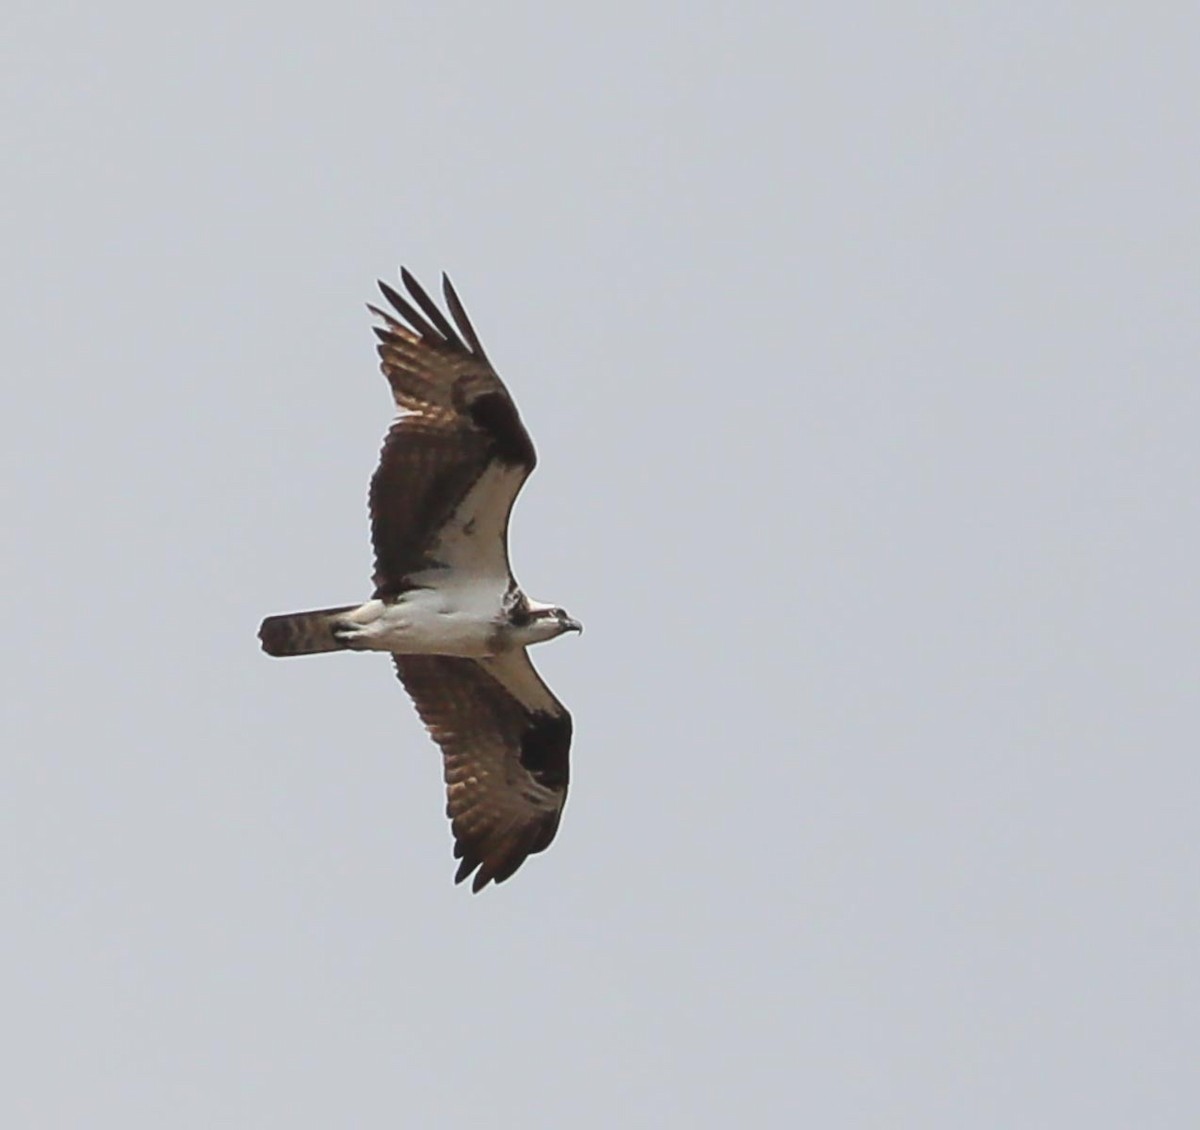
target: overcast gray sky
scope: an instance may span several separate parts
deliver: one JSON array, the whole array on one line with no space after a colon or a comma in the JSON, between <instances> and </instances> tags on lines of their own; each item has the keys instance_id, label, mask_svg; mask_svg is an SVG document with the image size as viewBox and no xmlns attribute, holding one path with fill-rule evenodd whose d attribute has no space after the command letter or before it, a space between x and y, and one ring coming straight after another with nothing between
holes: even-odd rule
<instances>
[{"instance_id":1,"label":"overcast gray sky","mask_svg":"<svg viewBox=\"0 0 1200 1130\"><path fill-rule=\"evenodd\" d=\"M20 4L0 47L7 163L3 227L7 642L4 665L2 990L7 1041L0 1124L42 1128L588 1127L1169 1128L1200 1125L1197 868L1200 164L1196 9L1180 4L503 5ZM513 521L515 568L531 596L565 604L589 630L536 651L538 665L576 715L573 790L557 843L506 884L476 897L455 886L438 756L381 656L267 661L254 638L262 615L369 595L365 488L392 408L363 305L403 261L427 281L449 269L538 444L541 460Z\"/></svg>"}]
</instances>

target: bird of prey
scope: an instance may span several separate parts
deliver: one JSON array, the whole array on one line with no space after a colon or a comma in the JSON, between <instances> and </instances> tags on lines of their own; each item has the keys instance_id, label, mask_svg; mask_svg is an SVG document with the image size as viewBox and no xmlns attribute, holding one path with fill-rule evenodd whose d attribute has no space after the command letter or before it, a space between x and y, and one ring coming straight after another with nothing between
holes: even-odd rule
<instances>
[{"instance_id":1,"label":"bird of prey","mask_svg":"<svg viewBox=\"0 0 1200 1130\"><path fill-rule=\"evenodd\" d=\"M507 544L509 518L517 494L536 464L535 450L508 391L488 359L449 278L442 276L449 319L406 269L400 273L408 298L383 282L378 285L394 312L368 306L380 320L378 352L399 413L385 439L368 495L375 558L374 593L366 603L267 617L258 632L264 651L277 657L347 650L388 652L430 735L442 750L449 816L459 861L456 883L473 875L472 890L508 879L531 854L545 850L555 837L567 791L572 717L539 676L526 653L529 646L583 628L559 606L529 600L512 575Z\"/></svg>"}]
</instances>

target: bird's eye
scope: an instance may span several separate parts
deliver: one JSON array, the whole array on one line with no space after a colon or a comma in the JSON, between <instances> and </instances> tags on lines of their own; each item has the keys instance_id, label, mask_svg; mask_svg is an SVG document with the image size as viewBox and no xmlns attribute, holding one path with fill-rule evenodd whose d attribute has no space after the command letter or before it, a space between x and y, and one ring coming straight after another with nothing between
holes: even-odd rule
<instances>
[{"instance_id":1,"label":"bird's eye","mask_svg":"<svg viewBox=\"0 0 1200 1130\"><path fill-rule=\"evenodd\" d=\"M552 611L554 616L559 619L563 619L567 618L567 614L563 608L556 608Z\"/></svg>"}]
</instances>

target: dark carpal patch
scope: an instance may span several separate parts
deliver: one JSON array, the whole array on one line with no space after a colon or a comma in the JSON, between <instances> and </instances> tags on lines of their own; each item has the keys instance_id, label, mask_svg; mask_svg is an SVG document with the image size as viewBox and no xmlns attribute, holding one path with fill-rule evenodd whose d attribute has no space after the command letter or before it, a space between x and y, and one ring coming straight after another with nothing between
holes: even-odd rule
<instances>
[{"instance_id":1,"label":"dark carpal patch","mask_svg":"<svg viewBox=\"0 0 1200 1130\"><path fill-rule=\"evenodd\" d=\"M531 715L530 721L521 738L520 760L523 767L543 786L553 789L565 789L568 783L569 767L569 752L572 735L572 718L566 713L556 716L542 711Z\"/></svg>"},{"instance_id":2,"label":"dark carpal patch","mask_svg":"<svg viewBox=\"0 0 1200 1130\"><path fill-rule=\"evenodd\" d=\"M473 423L492 440L494 453L499 460L509 465L520 466L532 470L536 463L536 454L531 440L511 399L503 392L489 392L475 398L468 404L468 413Z\"/></svg>"}]
</instances>

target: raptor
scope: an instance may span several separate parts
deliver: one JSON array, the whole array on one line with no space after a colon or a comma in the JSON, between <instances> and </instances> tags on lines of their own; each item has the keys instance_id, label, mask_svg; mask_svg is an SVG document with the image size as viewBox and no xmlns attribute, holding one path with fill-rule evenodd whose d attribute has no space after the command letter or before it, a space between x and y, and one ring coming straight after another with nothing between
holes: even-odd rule
<instances>
[{"instance_id":1,"label":"raptor","mask_svg":"<svg viewBox=\"0 0 1200 1130\"><path fill-rule=\"evenodd\" d=\"M398 414L386 437L368 494L375 563L372 596L363 603L267 617L258 631L263 650L275 657L346 651L388 652L423 722L442 752L447 803L458 863L456 883L472 877L472 890L508 879L530 855L545 850L555 838L567 792L573 719L531 664L528 647L583 628L561 606L529 600L513 576L508 549L508 526L515 499L536 464L535 450L509 392L491 364L449 278L443 276L444 312L405 268L400 276L408 297L385 283L378 284L391 310L373 306L382 371L391 388Z\"/></svg>"}]
</instances>

